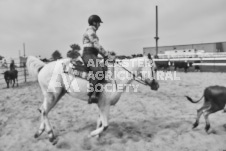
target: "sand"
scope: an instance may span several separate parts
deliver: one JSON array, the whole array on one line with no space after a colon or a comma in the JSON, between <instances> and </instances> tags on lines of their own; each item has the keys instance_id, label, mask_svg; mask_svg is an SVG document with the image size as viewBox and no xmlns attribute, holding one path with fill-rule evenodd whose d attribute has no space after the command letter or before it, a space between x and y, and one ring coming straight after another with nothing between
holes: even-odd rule
<instances>
[{"instance_id":1,"label":"sand","mask_svg":"<svg viewBox=\"0 0 226 151\"><path fill-rule=\"evenodd\" d=\"M226 77L225 73L177 73L181 80L179 81L160 81L160 89L156 92L145 86L140 85L137 93L134 92L124 93L118 103L112 107L110 113L109 128L98 138L87 138L88 134L95 129L98 110L96 105L89 105L85 102L79 100L66 95L62 98L49 115L54 131L58 136L59 141L56 145L52 145L48 140L46 132L36 140L33 136L39 127L40 121L40 115L37 109L42 102L43 97L39 85L35 82L29 82L21 84L18 88L0 89L0 151L56 151L60 150L77 151L89 150L94 151L189 151L221 151L226 150L226 114L221 111L214 114L210 115L211 129L212 133L208 134L204 131L205 125L204 117L201 117L200 124L196 129L192 130L192 125L195 121L197 109L202 106L203 101L197 104L193 104L186 100L184 95L188 95L195 99L199 99L202 95L204 88L211 85L221 85L226 86Z\"/></svg>"}]
</instances>

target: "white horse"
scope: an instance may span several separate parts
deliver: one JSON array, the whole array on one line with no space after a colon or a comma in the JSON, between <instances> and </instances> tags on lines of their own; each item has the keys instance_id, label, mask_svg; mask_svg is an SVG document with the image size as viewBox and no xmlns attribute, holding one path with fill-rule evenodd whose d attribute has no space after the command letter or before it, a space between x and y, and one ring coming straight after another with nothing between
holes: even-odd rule
<instances>
[{"instance_id":1,"label":"white horse","mask_svg":"<svg viewBox=\"0 0 226 151\"><path fill-rule=\"evenodd\" d=\"M73 97L77 98L84 101L88 101L87 86L90 83L85 79L77 77L68 76L68 74L64 72L63 66L62 64L66 65L70 63L70 59L63 59L46 64L38 59L34 57L30 56L27 60L27 66L29 73L33 74L37 79L41 88L44 97L44 101L40 108L41 116L41 124L39 129L34 136L35 138L39 137L45 130L48 134L49 140L51 142L55 142L55 137L50 123L48 118L48 114L60 99L63 96L67 93ZM120 72L120 77L116 76L112 83L110 84L112 87L112 91L108 91L107 92L105 88L100 94L99 99L97 104L99 109L99 117L97 120L97 126L96 130L92 131L89 136L98 136L102 132L107 129L108 125L108 119L110 107L111 105L115 105L117 103L123 92L118 90L118 85L123 83L123 88L125 91L126 84L130 84L134 79L143 84L150 86L152 90L156 90L160 87L156 79L155 64L151 58L147 57L143 57L141 58L136 58L120 62L122 63L115 63L114 68L115 75ZM109 83L107 84L109 89Z\"/></svg>"}]
</instances>

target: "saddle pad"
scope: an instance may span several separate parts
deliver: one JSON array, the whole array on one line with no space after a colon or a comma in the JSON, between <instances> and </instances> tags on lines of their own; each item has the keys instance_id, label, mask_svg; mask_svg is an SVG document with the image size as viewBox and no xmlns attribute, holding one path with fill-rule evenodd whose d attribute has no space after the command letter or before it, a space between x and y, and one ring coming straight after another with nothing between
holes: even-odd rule
<instances>
[{"instance_id":1,"label":"saddle pad","mask_svg":"<svg viewBox=\"0 0 226 151\"><path fill-rule=\"evenodd\" d=\"M63 72L74 76L77 77L79 77L83 79L87 79L88 75L89 77L89 73L88 69L82 62L78 61L76 62L71 62L68 64L64 64L63 62L62 66L63 64ZM109 63L107 67L106 65L104 71L112 72L113 69L111 65Z\"/></svg>"},{"instance_id":2,"label":"saddle pad","mask_svg":"<svg viewBox=\"0 0 226 151\"><path fill-rule=\"evenodd\" d=\"M62 66L63 64L63 72L67 74L72 75L76 77L81 77L79 78L87 79L88 75L88 71L86 66L85 66L81 63L82 64L78 63L80 64L76 63L78 64L72 64L71 62L68 64L64 64L63 62Z\"/></svg>"}]
</instances>

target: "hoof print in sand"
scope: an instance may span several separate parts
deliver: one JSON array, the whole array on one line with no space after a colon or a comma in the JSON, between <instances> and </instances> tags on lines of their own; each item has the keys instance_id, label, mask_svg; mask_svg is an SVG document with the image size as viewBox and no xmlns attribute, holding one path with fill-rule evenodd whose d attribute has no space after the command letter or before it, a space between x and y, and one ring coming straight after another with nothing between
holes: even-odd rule
<instances>
[{"instance_id":1,"label":"hoof print in sand","mask_svg":"<svg viewBox=\"0 0 226 151\"><path fill-rule=\"evenodd\" d=\"M84 138L82 144L81 143L81 148L85 150L91 150L92 148L92 147L91 143L90 138Z\"/></svg>"},{"instance_id":2,"label":"hoof print in sand","mask_svg":"<svg viewBox=\"0 0 226 151\"><path fill-rule=\"evenodd\" d=\"M70 144L69 144L66 142L61 142L57 144L56 147L60 149L70 149L71 148Z\"/></svg>"}]
</instances>

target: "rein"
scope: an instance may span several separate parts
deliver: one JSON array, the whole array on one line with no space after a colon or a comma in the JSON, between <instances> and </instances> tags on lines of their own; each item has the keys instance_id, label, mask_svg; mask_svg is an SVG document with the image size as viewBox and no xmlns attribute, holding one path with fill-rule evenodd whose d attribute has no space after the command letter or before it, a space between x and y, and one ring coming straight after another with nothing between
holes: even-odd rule
<instances>
[{"instance_id":1,"label":"rein","mask_svg":"<svg viewBox=\"0 0 226 151\"><path fill-rule=\"evenodd\" d=\"M125 70L133 76L133 79L139 83L144 84L142 85L147 85L145 81L141 79L136 79L136 75L130 71L126 68L122 66L122 65L117 62L115 62L119 65ZM142 75L141 76L142 78Z\"/></svg>"},{"instance_id":2,"label":"rein","mask_svg":"<svg viewBox=\"0 0 226 151\"><path fill-rule=\"evenodd\" d=\"M127 72L133 76L133 80L137 81L139 83L145 85L149 85L143 80L142 79L142 75L140 75L141 77L141 79L137 79L135 74L131 72L131 71L124 67L120 64L117 62L116 62L120 67L127 71ZM70 81L69 86L66 90L68 92L69 89L72 82L74 78ZM153 70L152 72L152 77L153 75ZM116 86L117 84L115 80ZM66 73L65 71L64 73Z\"/></svg>"}]
</instances>

